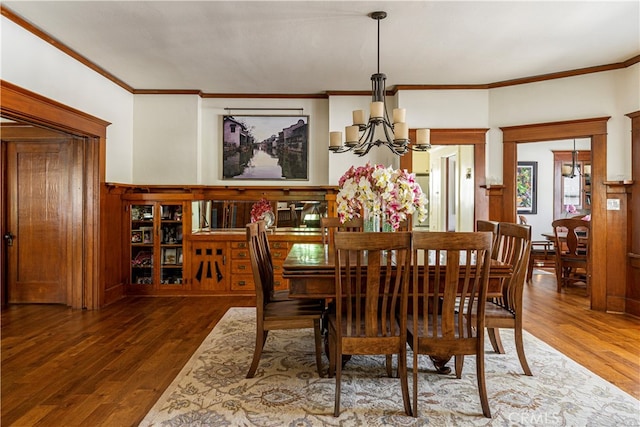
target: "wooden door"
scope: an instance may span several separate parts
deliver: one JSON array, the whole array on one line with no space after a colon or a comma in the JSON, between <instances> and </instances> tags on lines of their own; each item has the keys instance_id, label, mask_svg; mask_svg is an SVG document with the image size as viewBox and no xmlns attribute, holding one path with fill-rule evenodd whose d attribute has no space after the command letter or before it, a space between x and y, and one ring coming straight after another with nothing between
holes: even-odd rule
<instances>
[{"instance_id":1,"label":"wooden door","mask_svg":"<svg viewBox=\"0 0 640 427\"><path fill-rule=\"evenodd\" d=\"M14 236L10 245L5 241L8 259L8 302L13 303L67 303L67 271L69 239L67 216L69 205L69 179L70 145L65 139L52 142L7 142L7 183L8 231Z\"/></svg>"}]
</instances>

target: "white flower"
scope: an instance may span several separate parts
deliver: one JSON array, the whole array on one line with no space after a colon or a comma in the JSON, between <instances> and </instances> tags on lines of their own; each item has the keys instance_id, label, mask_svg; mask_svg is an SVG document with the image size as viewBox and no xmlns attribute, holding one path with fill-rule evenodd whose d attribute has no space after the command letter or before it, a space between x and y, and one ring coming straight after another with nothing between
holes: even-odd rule
<instances>
[{"instance_id":1,"label":"white flower","mask_svg":"<svg viewBox=\"0 0 640 427\"><path fill-rule=\"evenodd\" d=\"M367 209L371 215L381 215L389 222L394 230L398 228L399 224L406 219L408 215L417 213L419 221L424 221L427 217L427 199L419 185L415 180L415 175L409 173L405 170L396 170L379 165L373 166L368 162L366 166L357 168L351 167L340 179L340 189L336 198L338 216L344 221L355 218L360 217L363 209Z\"/></svg>"}]
</instances>

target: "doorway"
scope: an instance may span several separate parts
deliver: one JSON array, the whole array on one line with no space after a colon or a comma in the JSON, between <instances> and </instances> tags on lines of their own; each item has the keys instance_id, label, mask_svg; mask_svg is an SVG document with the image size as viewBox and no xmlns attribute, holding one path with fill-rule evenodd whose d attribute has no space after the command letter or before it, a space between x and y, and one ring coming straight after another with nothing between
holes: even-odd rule
<instances>
[{"instance_id":1,"label":"doorway","mask_svg":"<svg viewBox=\"0 0 640 427\"><path fill-rule=\"evenodd\" d=\"M489 205L485 190L485 157L486 135L488 129L471 128L467 129L431 129L431 140L432 148L426 152L413 152L400 157L400 168L415 173L418 178L429 183L429 209L428 230L446 230L446 212L444 208L446 188L442 187L448 182L442 171L441 158L456 155L457 176L457 184L456 188L458 204L455 209L457 216L457 231L474 231L476 219L487 219L489 214ZM410 139L414 140L416 136L416 129L410 129L409 133Z\"/></svg>"},{"instance_id":2,"label":"doorway","mask_svg":"<svg viewBox=\"0 0 640 427\"><path fill-rule=\"evenodd\" d=\"M66 304L69 298L67 284L72 282L68 276L72 244L69 240L69 225L67 217L74 172L72 151L77 144L73 136L54 131L27 126L3 123L2 130L2 142L6 156L3 168L6 174L6 196L8 209L6 213L6 231L3 236L7 257L7 302L12 303L55 303Z\"/></svg>"},{"instance_id":3,"label":"doorway","mask_svg":"<svg viewBox=\"0 0 640 427\"><path fill-rule=\"evenodd\" d=\"M58 299L73 308L98 309L104 299L100 262L105 256L106 248L101 247L100 234L100 184L105 182L105 151L106 129L109 123L4 81L0 81L0 116L4 119L33 126L44 131L62 132L71 138L59 159L67 159L66 164L72 168L66 178L69 182L63 199L57 201L58 206L64 202L62 230L54 237L63 239L64 259L60 258L60 269L67 268L63 275L66 281L64 286L65 296ZM9 179L6 174L9 158L8 143L3 142L0 151L0 163L2 170L0 181L2 192L0 199L0 225L3 237L9 233L9 209L14 209L8 190ZM9 243L4 241L0 248L0 277L1 301L4 306L9 302L9 274L10 267L14 272L17 268L8 264ZM45 279L49 280L49 276L36 276L37 281ZM30 232L36 235L42 231L30 228ZM25 191L21 184L17 184L20 192ZM41 162L43 157L41 152L39 156ZM67 185L63 182L55 185ZM36 209L34 204L30 209Z\"/></svg>"},{"instance_id":4,"label":"doorway","mask_svg":"<svg viewBox=\"0 0 640 427\"><path fill-rule=\"evenodd\" d=\"M516 184L517 152L518 144L555 140L582 138L588 138L591 142L591 204L592 208L591 217L592 223L591 227L592 239L590 250L591 259L606 259L606 240L607 232L606 209L606 190L605 186L606 174L607 144L607 123L609 117L598 118L507 127L502 127L503 137L503 180L504 184L502 200L502 208L500 212L494 213L494 217L503 221L516 222ZM600 311L605 311L607 307L607 293L606 268L602 264L594 264L591 277L591 308Z\"/></svg>"}]
</instances>

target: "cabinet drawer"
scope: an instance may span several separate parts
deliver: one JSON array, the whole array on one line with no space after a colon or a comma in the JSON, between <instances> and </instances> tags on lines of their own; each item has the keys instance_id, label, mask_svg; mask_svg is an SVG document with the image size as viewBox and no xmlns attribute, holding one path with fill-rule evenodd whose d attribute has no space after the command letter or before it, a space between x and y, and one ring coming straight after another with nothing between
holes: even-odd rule
<instances>
[{"instance_id":1,"label":"cabinet drawer","mask_svg":"<svg viewBox=\"0 0 640 427\"><path fill-rule=\"evenodd\" d=\"M273 242L269 242L269 245L272 250L277 249L288 249L288 242L284 242L277 241Z\"/></svg>"},{"instance_id":2,"label":"cabinet drawer","mask_svg":"<svg viewBox=\"0 0 640 427\"><path fill-rule=\"evenodd\" d=\"M252 271L251 264L250 260L232 260L231 265L231 270L232 274L252 274Z\"/></svg>"},{"instance_id":3,"label":"cabinet drawer","mask_svg":"<svg viewBox=\"0 0 640 427\"><path fill-rule=\"evenodd\" d=\"M275 264L275 260L284 260L286 257L288 253L288 249L286 248L279 248L275 249L271 249L271 256Z\"/></svg>"},{"instance_id":4,"label":"cabinet drawer","mask_svg":"<svg viewBox=\"0 0 640 427\"><path fill-rule=\"evenodd\" d=\"M231 278L231 290L236 291L254 291L255 289L253 281L253 276L247 275L241 274L243 275L233 275Z\"/></svg>"},{"instance_id":5,"label":"cabinet drawer","mask_svg":"<svg viewBox=\"0 0 640 427\"><path fill-rule=\"evenodd\" d=\"M273 269L274 275L282 275L283 269L282 263L278 263L277 262L273 263Z\"/></svg>"},{"instance_id":6,"label":"cabinet drawer","mask_svg":"<svg viewBox=\"0 0 640 427\"><path fill-rule=\"evenodd\" d=\"M246 241L232 241L231 244L231 248L234 249L248 249L248 245Z\"/></svg>"},{"instance_id":7,"label":"cabinet drawer","mask_svg":"<svg viewBox=\"0 0 640 427\"><path fill-rule=\"evenodd\" d=\"M247 249L240 249L236 248L231 250L231 258L234 259L249 259L249 250Z\"/></svg>"},{"instance_id":8,"label":"cabinet drawer","mask_svg":"<svg viewBox=\"0 0 640 427\"><path fill-rule=\"evenodd\" d=\"M288 279L283 279L282 276L278 275L274 275L274 290L284 290L288 289Z\"/></svg>"}]
</instances>

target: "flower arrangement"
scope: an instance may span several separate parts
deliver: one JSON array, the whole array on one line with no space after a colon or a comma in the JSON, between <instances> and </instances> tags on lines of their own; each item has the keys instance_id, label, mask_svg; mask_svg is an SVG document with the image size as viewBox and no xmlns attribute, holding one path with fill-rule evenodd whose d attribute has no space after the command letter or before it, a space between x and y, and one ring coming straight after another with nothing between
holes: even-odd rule
<instances>
[{"instance_id":1,"label":"flower arrangement","mask_svg":"<svg viewBox=\"0 0 640 427\"><path fill-rule=\"evenodd\" d=\"M398 229L400 223L406 219L408 215L417 213L419 221L424 221L427 217L427 199L420 186L415 180L415 175L405 170L386 168L382 165L372 165L368 162L365 166L357 167L351 167L339 180L340 189L336 199L338 216L342 222L355 218L361 217L363 209L366 215L379 216L389 223L394 231Z\"/></svg>"},{"instance_id":2,"label":"flower arrangement","mask_svg":"<svg viewBox=\"0 0 640 427\"><path fill-rule=\"evenodd\" d=\"M256 222L260 220L268 213L272 213L272 208L270 203L264 197L257 202L253 204L250 212L251 218L251 222Z\"/></svg>"},{"instance_id":3,"label":"flower arrangement","mask_svg":"<svg viewBox=\"0 0 640 427\"><path fill-rule=\"evenodd\" d=\"M565 205L565 211L568 216L570 214L573 215L577 213L577 211L576 207L572 204L567 204L569 205Z\"/></svg>"}]
</instances>

